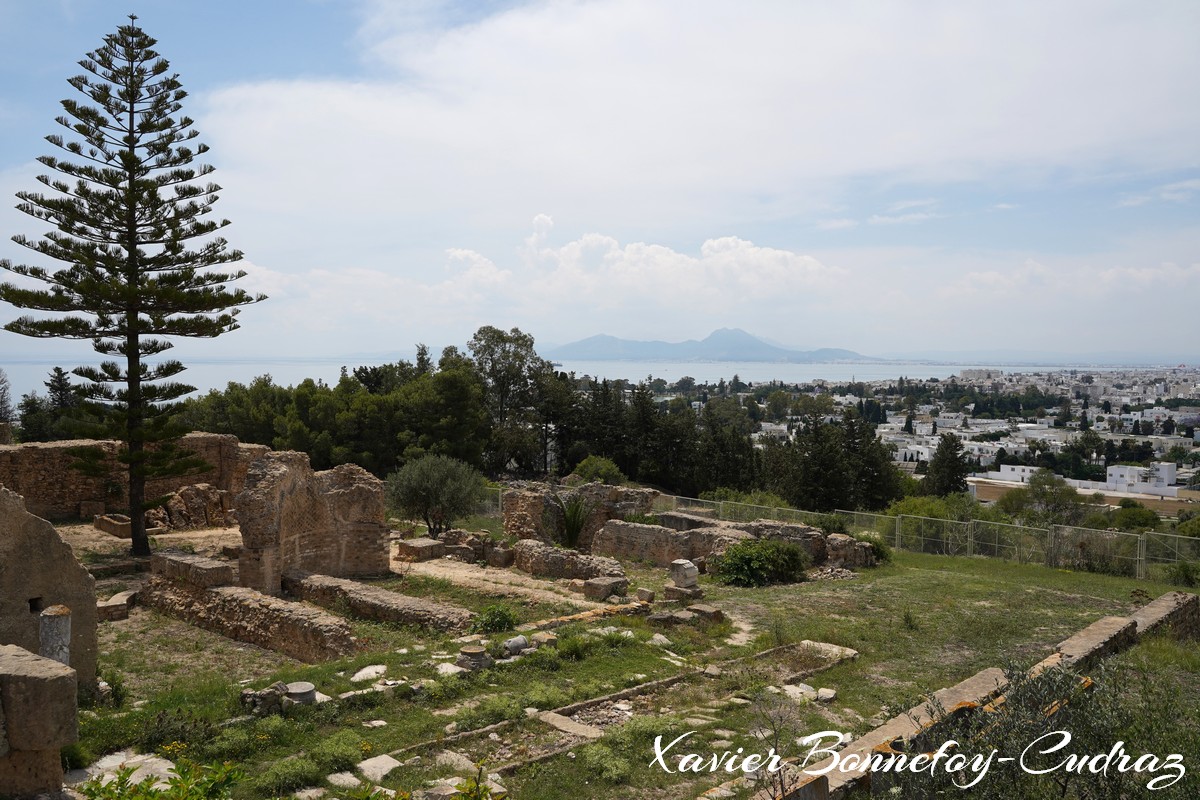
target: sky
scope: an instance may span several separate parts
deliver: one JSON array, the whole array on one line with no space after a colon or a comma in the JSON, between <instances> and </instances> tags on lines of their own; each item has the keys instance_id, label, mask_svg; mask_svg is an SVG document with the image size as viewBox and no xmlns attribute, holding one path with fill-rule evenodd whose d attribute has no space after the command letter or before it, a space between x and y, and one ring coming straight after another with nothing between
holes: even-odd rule
<instances>
[{"instance_id":1,"label":"sky","mask_svg":"<svg viewBox=\"0 0 1200 800\"><path fill-rule=\"evenodd\" d=\"M16 191L38 189L39 163L80 59L134 12L191 95L184 101L223 190L215 212L233 221L225 237L246 255L240 286L270 298L241 312L242 329L215 340L181 341L172 356L191 358L353 357L465 343L479 326L520 327L545 348L599 334L680 342L732 326L798 350L837 346L870 355L955 351L1156 352L1200 362L1200 4L1193 2L740 2L612 0L525 2L342 0L134 0L0 0L0 198L0 258L52 267L6 238L41 235L45 226L13 209ZM0 366L26 359L94 362L87 344L27 339L0 331ZM19 313L4 306L0 324Z\"/></svg>"}]
</instances>

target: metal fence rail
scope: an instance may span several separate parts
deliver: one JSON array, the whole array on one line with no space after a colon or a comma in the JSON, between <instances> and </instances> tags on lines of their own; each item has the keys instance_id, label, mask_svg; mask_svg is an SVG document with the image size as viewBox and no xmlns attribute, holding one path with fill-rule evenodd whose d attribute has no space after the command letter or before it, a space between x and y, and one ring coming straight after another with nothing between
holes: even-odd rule
<instances>
[{"instance_id":1,"label":"metal fence rail","mask_svg":"<svg viewBox=\"0 0 1200 800\"><path fill-rule=\"evenodd\" d=\"M829 514L728 502L707 501L663 495L655 503L655 511L677 510L703 514L724 521L745 522L761 519L820 526L836 516L852 535L876 535L896 549L916 552L994 558L1025 563L1039 563L1056 568L1098 572L1140 578L1163 579L1169 566L1179 561L1200 562L1200 538L1153 532L1139 534L1056 525L1048 529L981 520L959 521L904 515L897 516L839 509Z\"/></svg>"}]
</instances>

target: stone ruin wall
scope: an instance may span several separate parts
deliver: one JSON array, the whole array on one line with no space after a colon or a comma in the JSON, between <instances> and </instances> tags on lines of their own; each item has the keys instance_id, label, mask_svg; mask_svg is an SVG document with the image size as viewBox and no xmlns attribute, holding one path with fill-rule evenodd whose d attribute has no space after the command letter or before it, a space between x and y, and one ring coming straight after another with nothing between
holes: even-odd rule
<instances>
[{"instance_id":1,"label":"stone ruin wall","mask_svg":"<svg viewBox=\"0 0 1200 800\"><path fill-rule=\"evenodd\" d=\"M0 645L0 797L51 795L57 796L64 780L60 749L78 740L76 673L69 667L14 645Z\"/></svg>"},{"instance_id":2,"label":"stone ruin wall","mask_svg":"<svg viewBox=\"0 0 1200 800\"><path fill-rule=\"evenodd\" d=\"M591 512L580 534L576 547L585 552L590 551L593 538L608 520L622 518L628 515L652 513L654 500L660 495L656 490L621 487L598 483L585 484L574 488L556 487L539 483L524 483L505 490L502 496L504 528L506 534L517 540L534 539L552 544L557 543L557 526L561 523L563 512L552 498L557 495L565 502L580 496L591 506Z\"/></svg>"},{"instance_id":3,"label":"stone ruin wall","mask_svg":"<svg viewBox=\"0 0 1200 800\"><path fill-rule=\"evenodd\" d=\"M711 554L722 552L729 546L739 541L753 539L780 539L795 542L807 551L814 566L826 564L851 568L875 566L876 561L870 545L843 534L827 533L809 526L762 520L746 523L724 523L700 516L691 521L676 519L685 515L661 515L668 524L660 525L636 524L614 519L606 522L593 539L592 553L622 560L643 560L664 568L679 558L702 564Z\"/></svg>"},{"instance_id":4,"label":"stone ruin wall","mask_svg":"<svg viewBox=\"0 0 1200 800\"><path fill-rule=\"evenodd\" d=\"M184 553L160 552L151 559L152 577L138 595L138 604L232 639L271 649L308 663L316 663L352 654L357 650L349 625L339 617L310 606L269 596L248 588L229 585L233 579L232 564L223 561Z\"/></svg>"},{"instance_id":5,"label":"stone ruin wall","mask_svg":"<svg viewBox=\"0 0 1200 800\"><path fill-rule=\"evenodd\" d=\"M0 645L15 645L35 653L40 652L40 611L59 605L65 605L71 612L70 666L77 672L80 685L89 687L95 684L97 665L97 617L95 580L75 556L73 551L49 522L27 511L22 498L8 489L0 488Z\"/></svg>"},{"instance_id":6,"label":"stone ruin wall","mask_svg":"<svg viewBox=\"0 0 1200 800\"><path fill-rule=\"evenodd\" d=\"M513 546L514 559L513 567L531 575L543 577L585 580L604 577L624 578L625 574L622 565L615 559L594 555L589 555L567 548L556 547L534 539L522 539Z\"/></svg>"},{"instance_id":7,"label":"stone ruin wall","mask_svg":"<svg viewBox=\"0 0 1200 800\"><path fill-rule=\"evenodd\" d=\"M125 467L115 458L120 446L116 441L71 440L65 441L0 446L0 485L24 496L27 509L33 514L50 520L87 519L106 511L127 509L127 482L124 477ZM147 481L147 497L166 495L190 484L209 483L221 490L235 494L241 491L249 465L270 449L265 446L239 443L234 435L191 432L182 438L180 445L204 459L212 468L203 473ZM70 466L77 459L68 452L75 447L98 447L105 453L105 462L111 469L112 478L88 476Z\"/></svg>"},{"instance_id":8,"label":"stone ruin wall","mask_svg":"<svg viewBox=\"0 0 1200 800\"><path fill-rule=\"evenodd\" d=\"M337 577L383 574L389 571L390 539L386 519L382 481L357 465L345 464L323 472L313 472L307 454L292 451L266 454L249 467L243 490L235 500L243 542L239 563L241 585L273 596L280 593L282 573L293 568Z\"/></svg>"}]
</instances>

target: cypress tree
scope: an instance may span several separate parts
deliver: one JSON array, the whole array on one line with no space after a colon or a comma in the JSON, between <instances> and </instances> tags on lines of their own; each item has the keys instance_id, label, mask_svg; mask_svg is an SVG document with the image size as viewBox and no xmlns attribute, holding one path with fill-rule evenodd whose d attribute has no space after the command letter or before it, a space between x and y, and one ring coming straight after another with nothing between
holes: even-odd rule
<instances>
[{"instance_id":1,"label":"cypress tree","mask_svg":"<svg viewBox=\"0 0 1200 800\"><path fill-rule=\"evenodd\" d=\"M133 17L79 63L85 72L67 80L86 100L62 100L63 115L55 119L68 133L45 138L67 156L42 156L37 160L59 176L38 176L51 193L18 192L19 210L55 228L34 241L18 234L13 241L66 267L53 272L43 267L0 261L0 266L26 280L0 284L0 298L16 307L46 313L21 317L4 325L8 331L36 338L88 339L105 359L98 367L79 367L72 372L86 380L82 392L106 411L107 433L122 441L121 460L128 465L128 495L135 555L150 554L144 524L146 479L195 471L203 463L180 452L174 444L184 431L173 415L173 401L195 389L171 379L185 369L174 359L147 360L171 348L170 336L212 338L237 328L237 307L264 299L224 285L246 274L211 269L243 258L215 233L230 222L207 219L220 187L200 181L213 167L192 164L208 147L190 142L198 136L187 116L177 116L186 93L167 62L153 48L157 42L140 29Z\"/></svg>"}]
</instances>

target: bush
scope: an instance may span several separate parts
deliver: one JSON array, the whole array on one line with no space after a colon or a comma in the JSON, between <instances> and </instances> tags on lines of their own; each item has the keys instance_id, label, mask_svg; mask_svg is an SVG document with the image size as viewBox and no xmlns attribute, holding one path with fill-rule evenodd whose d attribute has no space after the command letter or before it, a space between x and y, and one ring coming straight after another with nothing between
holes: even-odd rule
<instances>
[{"instance_id":1,"label":"bush","mask_svg":"<svg viewBox=\"0 0 1200 800\"><path fill-rule=\"evenodd\" d=\"M621 517L622 521L638 524L655 525L659 525L661 521L658 515L654 514L629 513Z\"/></svg>"},{"instance_id":2,"label":"bush","mask_svg":"<svg viewBox=\"0 0 1200 800\"><path fill-rule=\"evenodd\" d=\"M139 750L146 752L157 752L169 746L176 750L183 746L202 745L212 739L216 732L215 725L210 721L190 712L181 710L164 710L149 719L141 730L136 743Z\"/></svg>"},{"instance_id":3,"label":"bush","mask_svg":"<svg viewBox=\"0 0 1200 800\"><path fill-rule=\"evenodd\" d=\"M871 547L874 556L878 564L888 564L893 562L893 548L886 542L882 536L875 534L860 533L853 536L856 540L868 543Z\"/></svg>"},{"instance_id":4,"label":"bush","mask_svg":"<svg viewBox=\"0 0 1200 800\"><path fill-rule=\"evenodd\" d=\"M519 622L519 618L515 610L506 604L495 604L486 607L479 612L472 625L472 631L479 633L499 633L513 630Z\"/></svg>"},{"instance_id":5,"label":"bush","mask_svg":"<svg viewBox=\"0 0 1200 800\"><path fill-rule=\"evenodd\" d=\"M302 788L316 785L326 773L310 758L303 756L297 756L273 763L254 780L254 786L262 794L273 797L278 797Z\"/></svg>"},{"instance_id":6,"label":"bush","mask_svg":"<svg viewBox=\"0 0 1200 800\"><path fill-rule=\"evenodd\" d=\"M612 485L622 485L627 481L626 477L615 463L610 459L601 456L589 455L575 467L573 473L588 482L599 482Z\"/></svg>"},{"instance_id":7,"label":"bush","mask_svg":"<svg viewBox=\"0 0 1200 800\"><path fill-rule=\"evenodd\" d=\"M522 658L520 664L526 668L548 672L558 672L562 666L562 659L557 649L553 647L541 646L533 653ZM532 706L538 703L531 703Z\"/></svg>"},{"instance_id":8,"label":"bush","mask_svg":"<svg viewBox=\"0 0 1200 800\"><path fill-rule=\"evenodd\" d=\"M595 640L577 635L569 635L561 638L558 643L557 651L560 658L573 661L583 661L595 648L596 644Z\"/></svg>"},{"instance_id":9,"label":"bush","mask_svg":"<svg viewBox=\"0 0 1200 800\"><path fill-rule=\"evenodd\" d=\"M796 543L782 540L763 540L742 541L731 546L716 560L714 572L717 580L728 585L748 587L803 581L810 562L809 554Z\"/></svg>"},{"instance_id":10,"label":"bush","mask_svg":"<svg viewBox=\"0 0 1200 800\"><path fill-rule=\"evenodd\" d=\"M151 775L135 785L131 780L135 767L120 767L115 777L106 783L102 782L102 776L97 776L76 787L77 791L90 800L222 800L231 797L234 785L245 776L241 771L229 764L216 767L202 766L186 761L180 761L173 770L174 774L168 780L168 787L164 789L153 788L159 779Z\"/></svg>"},{"instance_id":11,"label":"bush","mask_svg":"<svg viewBox=\"0 0 1200 800\"><path fill-rule=\"evenodd\" d=\"M430 455L411 461L398 471L388 476L386 487L389 503L400 515L423 520L431 533L435 534L450 529L454 521L473 514L484 498L484 482L482 476L466 463L446 456Z\"/></svg>"},{"instance_id":12,"label":"bush","mask_svg":"<svg viewBox=\"0 0 1200 800\"><path fill-rule=\"evenodd\" d=\"M1180 515L1180 521L1174 532L1179 535L1190 536L1200 538L1200 516L1193 516L1185 520L1182 513Z\"/></svg>"},{"instance_id":13,"label":"bush","mask_svg":"<svg viewBox=\"0 0 1200 800\"><path fill-rule=\"evenodd\" d=\"M837 514L821 514L813 525L826 533L839 533L844 534L848 533L848 527L846 519L842 516Z\"/></svg>"},{"instance_id":14,"label":"bush","mask_svg":"<svg viewBox=\"0 0 1200 800\"><path fill-rule=\"evenodd\" d=\"M747 492L740 491L726 487L722 487L717 489L700 493L699 499L714 502L730 502L750 505L784 509L789 507L788 502L778 495L768 491L758 490Z\"/></svg>"},{"instance_id":15,"label":"bush","mask_svg":"<svg viewBox=\"0 0 1200 800\"><path fill-rule=\"evenodd\" d=\"M1200 584L1200 564L1184 560L1167 565L1166 574L1167 581L1175 585L1189 588L1193 588Z\"/></svg>"},{"instance_id":16,"label":"bush","mask_svg":"<svg viewBox=\"0 0 1200 800\"><path fill-rule=\"evenodd\" d=\"M319 744L310 751L309 756L324 774L348 770L363 759L363 740L352 731L344 730L334 734Z\"/></svg>"}]
</instances>

